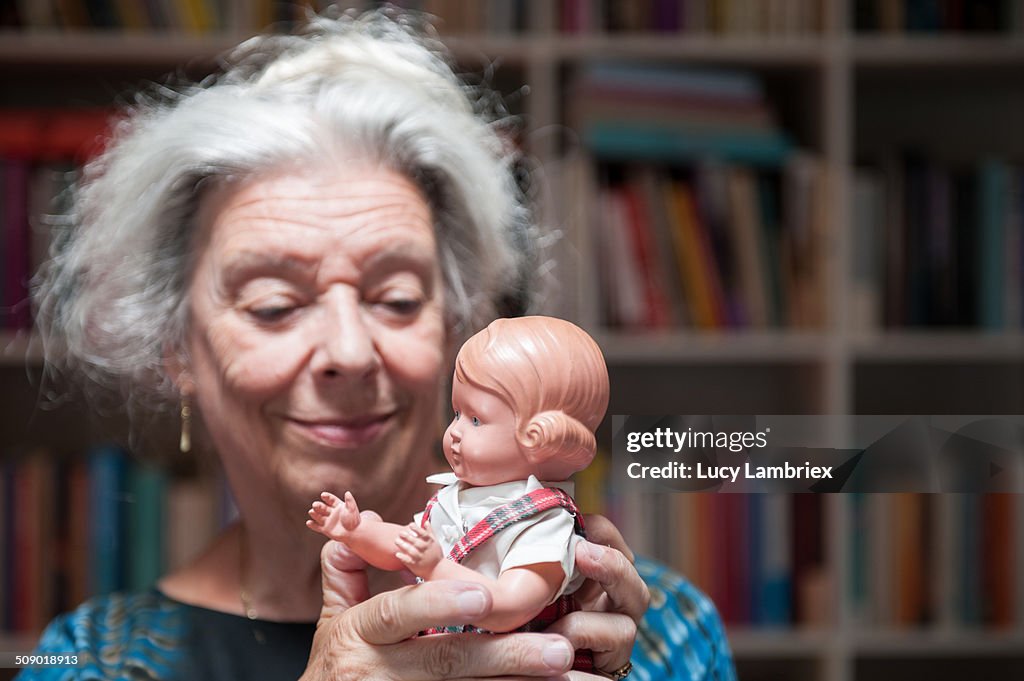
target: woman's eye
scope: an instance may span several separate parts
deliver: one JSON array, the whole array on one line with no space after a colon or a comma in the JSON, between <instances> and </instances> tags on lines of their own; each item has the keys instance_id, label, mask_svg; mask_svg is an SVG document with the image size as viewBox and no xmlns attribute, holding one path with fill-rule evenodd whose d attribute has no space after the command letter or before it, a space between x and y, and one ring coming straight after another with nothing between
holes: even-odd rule
<instances>
[{"instance_id":1,"label":"woman's eye","mask_svg":"<svg viewBox=\"0 0 1024 681\"><path fill-rule=\"evenodd\" d=\"M473 426L479 426L480 422L479 418L474 416L473 418L472 416L472 422Z\"/></svg>"},{"instance_id":2,"label":"woman's eye","mask_svg":"<svg viewBox=\"0 0 1024 681\"><path fill-rule=\"evenodd\" d=\"M283 319L297 308L292 305L286 306L271 306L251 309L249 313L259 321L269 323L279 321Z\"/></svg>"},{"instance_id":3,"label":"woman's eye","mask_svg":"<svg viewBox=\"0 0 1024 681\"><path fill-rule=\"evenodd\" d=\"M416 298L393 298L389 300L380 300L376 306L384 310L386 314L401 320L412 320L420 311L423 307L423 301Z\"/></svg>"},{"instance_id":4,"label":"woman's eye","mask_svg":"<svg viewBox=\"0 0 1024 681\"><path fill-rule=\"evenodd\" d=\"M383 301L381 304L390 311L402 316L409 316L414 314L419 311L422 306L422 301L415 299L399 299Z\"/></svg>"},{"instance_id":5,"label":"woman's eye","mask_svg":"<svg viewBox=\"0 0 1024 681\"><path fill-rule=\"evenodd\" d=\"M459 410L454 412L454 417L456 421L458 421L460 416Z\"/></svg>"}]
</instances>

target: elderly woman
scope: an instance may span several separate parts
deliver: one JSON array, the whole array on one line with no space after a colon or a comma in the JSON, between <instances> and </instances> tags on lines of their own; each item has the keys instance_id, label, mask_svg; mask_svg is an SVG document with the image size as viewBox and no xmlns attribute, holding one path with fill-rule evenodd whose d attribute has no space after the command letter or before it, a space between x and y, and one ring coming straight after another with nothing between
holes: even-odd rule
<instances>
[{"instance_id":1,"label":"elderly woman","mask_svg":"<svg viewBox=\"0 0 1024 681\"><path fill-rule=\"evenodd\" d=\"M42 275L36 292L41 332L72 368L105 385L130 386L132 405L179 404L184 445L199 414L207 439L220 457L241 516L193 562L161 579L151 591L99 596L51 623L38 650L79 655L77 667L24 671L21 678L306 679L545 677L569 673L572 648L591 648L603 679L634 674L648 678L731 678L733 671L719 620L708 602L679 578L641 562L650 587L641 579L618 532L600 517L587 520L593 543L581 542L576 563L590 582L581 592L582 610L559 621L545 634L414 636L437 622L474 622L490 609L490 595L477 584L440 581L405 587L386 574L372 574L344 547L304 528L305 511L322 490L349 490L388 521L405 522L424 506L441 423L445 379L459 341L501 312L500 301L528 299L530 222L512 173L514 151L499 135L486 97L457 80L440 46L410 25L411 18L377 12L355 19L314 19L301 35L254 38L230 55L224 73L187 90L145 99L120 123L104 154L85 171L71 217L76 229Z\"/></svg>"}]
</instances>

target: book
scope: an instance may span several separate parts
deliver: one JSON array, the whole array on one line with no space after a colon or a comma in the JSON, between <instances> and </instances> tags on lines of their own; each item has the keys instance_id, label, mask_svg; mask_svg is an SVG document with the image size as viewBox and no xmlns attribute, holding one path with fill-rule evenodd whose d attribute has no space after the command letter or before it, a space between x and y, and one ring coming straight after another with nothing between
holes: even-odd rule
<instances>
[{"instance_id":1,"label":"book","mask_svg":"<svg viewBox=\"0 0 1024 681\"><path fill-rule=\"evenodd\" d=\"M734 269L744 312L743 318L749 327L764 328L768 326L770 317L769 284L767 273L768 252L763 240L764 228L760 220L761 216L758 199L756 175L748 168L735 167L729 170L726 178L730 209L729 227L733 243Z\"/></svg>"},{"instance_id":2,"label":"book","mask_svg":"<svg viewBox=\"0 0 1024 681\"><path fill-rule=\"evenodd\" d=\"M28 219L27 203L30 169L27 160L9 159L4 162L3 178L4 236L4 299L2 303L5 313L5 326L16 329L27 329L31 326L30 307L28 299L30 230Z\"/></svg>"},{"instance_id":3,"label":"book","mask_svg":"<svg viewBox=\"0 0 1024 681\"><path fill-rule=\"evenodd\" d=\"M14 538L15 506L15 464L8 456L0 462L0 630L13 630L13 613L15 588L15 571L13 566L15 553Z\"/></svg>"},{"instance_id":4,"label":"book","mask_svg":"<svg viewBox=\"0 0 1024 681\"><path fill-rule=\"evenodd\" d=\"M670 316L669 304L665 292L668 285L668 275L661 270L661 264L655 255L656 246L650 210L641 189L631 182L626 182L620 190L627 220L627 229L631 246L630 252L635 262L635 269L638 274L643 294L643 313L640 323L641 327L649 329L665 328L669 326Z\"/></svg>"},{"instance_id":5,"label":"book","mask_svg":"<svg viewBox=\"0 0 1024 681\"><path fill-rule=\"evenodd\" d=\"M92 576L91 557L93 553L91 541L94 509L91 503L90 463L82 457L75 457L67 466L67 484L68 496L64 521L67 525L66 552L67 568L65 572L65 600L62 605L64 609L75 607L85 601L92 593L93 583Z\"/></svg>"},{"instance_id":6,"label":"book","mask_svg":"<svg viewBox=\"0 0 1024 681\"><path fill-rule=\"evenodd\" d=\"M692 190L683 182L674 182L670 188L669 197L675 249L688 301L688 307L692 312L691 317L696 328L705 329L721 328L724 324L724 300L710 246L703 232Z\"/></svg>"},{"instance_id":7,"label":"book","mask_svg":"<svg viewBox=\"0 0 1024 681\"><path fill-rule=\"evenodd\" d=\"M851 276L849 316L850 328L859 332L870 332L879 329L882 324L882 296L884 252L884 207L882 182L880 175L865 169L858 169L854 176L852 203L853 214L852 223L853 270Z\"/></svg>"},{"instance_id":8,"label":"book","mask_svg":"<svg viewBox=\"0 0 1024 681\"><path fill-rule=\"evenodd\" d=\"M642 160L666 162L695 161L708 156L730 162L762 166L778 166L784 163L795 147L785 134L737 131L717 134L682 126L656 127L623 121L605 121L587 126L581 133L586 144L598 158L613 160Z\"/></svg>"},{"instance_id":9,"label":"book","mask_svg":"<svg viewBox=\"0 0 1024 681\"><path fill-rule=\"evenodd\" d=\"M53 500L53 491L58 488L54 461L48 452L39 450L30 452L18 462L14 477L14 537L11 568L14 572L12 596L12 627L16 632L35 633L42 630L55 608L54 576L57 567L56 540L57 513L60 506Z\"/></svg>"},{"instance_id":10,"label":"book","mask_svg":"<svg viewBox=\"0 0 1024 681\"><path fill-rule=\"evenodd\" d=\"M126 584L126 573L127 537L124 507L129 467L126 451L115 445L98 445L88 452L90 489L89 494L89 506L91 511L90 542L92 549L90 576L91 582L90 593L98 595L110 593L124 588Z\"/></svg>"},{"instance_id":11,"label":"book","mask_svg":"<svg viewBox=\"0 0 1024 681\"><path fill-rule=\"evenodd\" d=\"M1006 224L1009 171L1005 163L994 158L981 161L978 171L978 205L977 224L979 239L977 269L979 280L977 308L979 316L978 323L981 328L991 330L1003 329L1005 322L1005 296L1006 262L1003 249L1006 245Z\"/></svg>"},{"instance_id":12,"label":"book","mask_svg":"<svg viewBox=\"0 0 1024 681\"><path fill-rule=\"evenodd\" d=\"M1015 600L1015 578L1020 572L1014 556L1014 495L999 493L993 493L982 496L982 524L979 530L982 535L983 557L982 591L983 599L983 619L986 624L1001 629L1009 629L1016 623Z\"/></svg>"},{"instance_id":13,"label":"book","mask_svg":"<svg viewBox=\"0 0 1024 681\"><path fill-rule=\"evenodd\" d=\"M602 203L603 207L601 225L606 264L604 293L608 303L608 319L611 325L634 329L642 328L647 316L644 277L633 248L629 211L625 197L620 190L609 190L603 193Z\"/></svg>"},{"instance_id":14,"label":"book","mask_svg":"<svg viewBox=\"0 0 1024 681\"><path fill-rule=\"evenodd\" d=\"M759 501L751 506L752 534L757 537L757 580L752 583L756 589L753 596L757 604L757 616L753 623L764 626L786 626L792 622L792 559L791 510L788 497L782 494L750 495Z\"/></svg>"},{"instance_id":15,"label":"book","mask_svg":"<svg viewBox=\"0 0 1024 681\"><path fill-rule=\"evenodd\" d=\"M657 269L656 279L666 300L669 325L678 328L686 326L690 321L677 264L672 236L672 219L669 213L669 205L665 199L670 181L666 173L660 172L650 165L643 165L635 170L634 182L644 204L647 208L654 245L654 253Z\"/></svg>"},{"instance_id":16,"label":"book","mask_svg":"<svg viewBox=\"0 0 1024 681\"><path fill-rule=\"evenodd\" d=\"M817 156L801 152L793 155L783 168L783 228L780 243L781 259L783 263L783 286L786 309L785 315L786 325L795 328L821 328L825 321L825 300L828 287L826 261L827 223L827 179L825 169Z\"/></svg>"},{"instance_id":17,"label":"book","mask_svg":"<svg viewBox=\"0 0 1024 681\"><path fill-rule=\"evenodd\" d=\"M150 588L160 576L164 567L164 535L167 480L163 473L152 466L136 465L131 468L128 481L127 513L127 557L128 561L126 587L138 591Z\"/></svg>"},{"instance_id":18,"label":"book","mask_svg":"<svg viewBox=\"0 0 1024 681\"><path fill-rule=\"evenodd\" d=\"M729 194L728 177L732 166L715 159L705 159L695 165L691 185L694 189L699 220L699 235L709 246L707 269L713 279L713 287L721 291L721 296L715 303L721 311L721 325L728 327L742 327L748 325L749 321L742 297L736 254L739 247L730 228L730 222L734 212Z\"/></svg>"}]
</instances>

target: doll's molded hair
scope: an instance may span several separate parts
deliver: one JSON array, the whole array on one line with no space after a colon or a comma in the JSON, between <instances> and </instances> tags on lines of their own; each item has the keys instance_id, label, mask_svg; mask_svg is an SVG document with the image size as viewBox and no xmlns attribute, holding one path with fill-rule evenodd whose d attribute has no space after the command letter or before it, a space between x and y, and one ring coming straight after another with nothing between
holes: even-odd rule
<instances>
[{"instance_id":1,"label":"doll's molded hair","mask_svg":"<svg viewBox=\"0 0 1024 681\"><path fill-rule=\"evenodd\" d=\"M549 317L534 316L510 319L498 319L465 342L456 360L456 379L495 394L511 406L516 415L517 439L530 459L541 463L556 454L574 471L584 469L593 458L597 446L593 432L604 416L608 404L609 384L607 369L602 353L593 339L583 330L567 321Z\"/></svg>"}]
</instances>

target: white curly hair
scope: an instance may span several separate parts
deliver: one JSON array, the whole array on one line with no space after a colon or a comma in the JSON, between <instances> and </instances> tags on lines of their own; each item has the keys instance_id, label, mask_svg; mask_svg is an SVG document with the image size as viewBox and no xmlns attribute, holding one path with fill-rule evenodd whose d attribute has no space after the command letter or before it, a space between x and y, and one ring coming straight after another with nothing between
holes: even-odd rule
<instances>
[{"instance_id":1,"label":"white curly hair","mask_svg":"<svg viewBox=\"0 0 1024 681\"><path fill-rule=\"evenodd\" d=\"M510 119L489 87L468 85L454 73L451 58L422 16L388 9L353 15L314 15L292 35L263 35L246 41L224 56L222 71L196 84L154 87L136 97L116 124L104 152L84 168L65 217L66 229L32 286L37 322L51 368L91 378L94 384L125 388L131 403L143 402L149 407L172 403L178 395L164 368L169 349L182 354L188 318L187 290L198 201L205 189L296 164L321 161L334 150L381 164L410 178L422 190L432 209L446 289L447 326L456 343L512 307L526 313L531 307L536 231L517 173L519 154L503 132Z\"/></svg>"}]
</instances>

